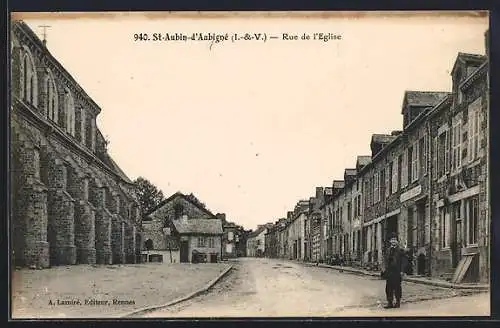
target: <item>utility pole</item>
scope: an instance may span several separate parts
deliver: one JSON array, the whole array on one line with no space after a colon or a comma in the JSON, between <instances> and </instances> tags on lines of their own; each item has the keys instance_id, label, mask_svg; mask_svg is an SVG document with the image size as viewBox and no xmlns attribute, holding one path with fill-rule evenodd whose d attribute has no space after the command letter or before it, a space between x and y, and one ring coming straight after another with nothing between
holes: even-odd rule
<instances>
[{"instance_id":1,"label":"utility pole","mask_svg":"<svg viewBox=\"0 0 500 328\"><path fill-rule=\"evenodd\" d=\"M39 25L38 27L44 28L43 29L43 39L42 41L45 46L47 42L46 38L47 34L47 28L48 28L52 27L48 25Z\"/></svg>"}]
</instances>

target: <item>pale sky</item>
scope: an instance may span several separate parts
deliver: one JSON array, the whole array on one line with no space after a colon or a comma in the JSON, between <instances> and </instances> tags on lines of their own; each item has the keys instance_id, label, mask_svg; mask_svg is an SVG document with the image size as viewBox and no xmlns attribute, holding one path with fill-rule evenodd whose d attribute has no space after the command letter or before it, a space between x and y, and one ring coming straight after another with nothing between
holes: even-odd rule
<instances>
[{"instance_id":1,"label":"pale sky","mask_svg":"<svg viewBox=\"0 0 500 328\"><path fill-rule=\"evenodd\" d=\"M48 49L103 110L98 118L99 129L110 139L109 153L132 180L141 175L159 187L167 197L177 191L195 194L214 213L225 212L229 219L249 229L285 216L298 200L313 197L316 186L331 186L333 179L343 179L344 168L355 167L356 155L370 155L369 141L372 133L389 133L402 127L401 107L404 90L449 91L451 86L450 72L458 52L484 53L484 34L488 25L488 17L445 16L364 17L348 15L325 18L174 18L166 14L150 19L138 15L97 18L60 19L60 15L25 19L29 26L41 37L42 29L38 25L48 25ZM227 42L209 47L208 42L133 42L133 34L140 33L242 32L275 34L329 32L342 35L341 41L284 41L280 40Z\"/></svg>"}]
</instances>

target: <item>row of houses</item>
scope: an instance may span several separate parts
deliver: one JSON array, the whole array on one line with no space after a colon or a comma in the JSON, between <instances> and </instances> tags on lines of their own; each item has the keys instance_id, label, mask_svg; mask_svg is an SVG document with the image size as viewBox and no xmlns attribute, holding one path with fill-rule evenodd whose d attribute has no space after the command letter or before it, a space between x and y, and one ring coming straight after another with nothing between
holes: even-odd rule
<instances>
[{"instance_id":1,"label":"row of houses","mask_svg":"<svg viewBox=\"0 0 500 328\"><path fill-rule=\"evenodd\" d=\"M371 154L357 157L352 167L345 169L343 180L334 180L330 186L317 188L314 196L298 202L294 209L267 229L264 254L271 257L318 262L342 263L379 270L384 262L384 257L389 235L394 232L398 234L401 244L407 250L410 261L409 274L446 278L456 281L489 281L490 212L489 207L489 125L488 121L489 65L487 56L459 53L451 70L452 88L451 92L417 91L405 91L401 111L403 118L402 128L387 134L373 134L370 143ZM488 53L488 32L486 32L486 53Z\"/></svg>"}]
</instances>

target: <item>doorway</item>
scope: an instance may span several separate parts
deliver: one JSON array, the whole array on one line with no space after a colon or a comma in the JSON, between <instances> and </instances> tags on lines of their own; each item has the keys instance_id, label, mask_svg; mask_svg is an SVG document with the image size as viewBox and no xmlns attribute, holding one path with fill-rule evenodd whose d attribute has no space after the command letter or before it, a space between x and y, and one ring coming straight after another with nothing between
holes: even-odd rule
<instances>
[{"instance_id":1,"label":"doorway","mask_svg":"<svg viewBox=\"0 0 500 328\"><path fill-rule=\"evenodd\" d=\"M181 241L180 244L180 262L183 263L189 262L189 245L188 241Z\"/></svg>"},{"instance_id":2,"label":"doorway","mask_svg":"<svg viewBox=\"0 0 500 328\"><path fill-rule=\"evenodd\" d=\"M451 218L453 226L452 228L453 232L453 238L451 242L452 260L452 264L453 268L457 267L462 257L461 253L462 243L462 229L461 206L461 201L453 204L452 207L452 216Z\"/></svg>"}]
</instances>

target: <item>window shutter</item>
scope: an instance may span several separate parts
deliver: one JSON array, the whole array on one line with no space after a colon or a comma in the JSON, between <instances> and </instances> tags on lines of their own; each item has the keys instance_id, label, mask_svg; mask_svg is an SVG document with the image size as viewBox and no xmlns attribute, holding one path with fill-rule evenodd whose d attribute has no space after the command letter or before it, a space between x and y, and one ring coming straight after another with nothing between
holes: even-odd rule
<instances>
[{"instance_id":1,"label":"window shutter","mask_svg":"<svg viewBox=\"0 0 500 328\"><path fill-rule=\"evenodd\" d=\"M420 154L419 155L420 150L419 147L420 143L418 138L415 142L415 147L414 145L415 153L415 160L414 158L415 166L415 170L413 178L413 180L418 180L420 168L419 169L419 164Z\"/></svg>"},{"instance_id":2,"label":"window shutter","mask_svg":"<svg viewBox=\"0 0 500 328\"><path fill-rule=\"evenodd\" d=\"M422 156L423 158L423 165L422 170L423 170L422 174L424 175L427 174L427 170L428 162L427 164L428 158L428 152L429 154L428 148L429 150L428 143L428 136L426 133L424 136L424 141L423 143L424 147Z\"/></svg>"},{"instance_id":3,"label":"window shutter","mask_svg":"<svg viewBox=\"0 0 500 328\"><path fill-rule=\"evenodd\" d=\"M468 156L469 161L470 163L473 159L473 112L470 108L469 110L468 115Z\"/></svg>"},{"instance_id":4,"label":"window shutter","mask_svg":"<svg viewBox=\"0 0 500 328\"><path fill-rule=\"evenodd\" d=\"M449 172L450 164L450 130L448 130L444 133L446 133L445 138L445 172Z\"/></svg>"},{"instance_id":5,"label":"window shutter","mask_svg":"<svg viewBox=\"0 0 500 328\"><path fill-rule=\"evenodd\" d=\"M405 149L403 156L402 173L402 186L404 189L408 183L408 149Z\"/></svg>"},{"instance_id":6,"label":"window shutter","mask_svg":"<svg viewBox=\"0 0 500 328\"><path fill-rule=\"evenodd\" d=\"M432 152L432 172L434 179L436 179L438 170L437 168L438 160L437 162L438 154L438 137L435 137L434 140L434 146Z\"/></svg>"},{"instance_id":7,"label":"window shutter","mask_svg":"<svg viewBox=\"0 0 500 328\"><path fill-rule=\"evenodd\" d=\"M391 175L390 177L391 169L391 163L388 163L390 164L386 167L385 174L385 195L386 199L390 194L391 185L390 187L390 181Z\"/></svg>"}]
</instances>

